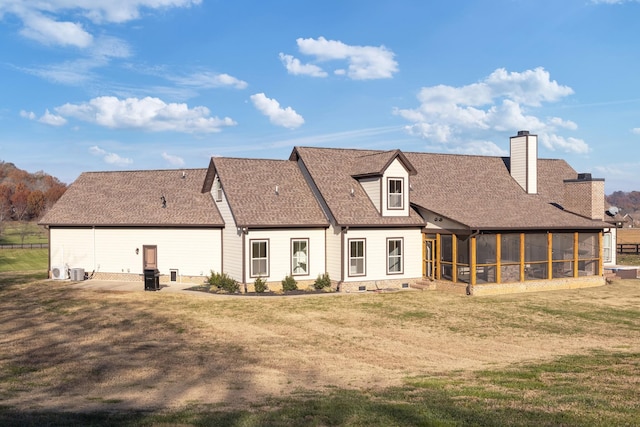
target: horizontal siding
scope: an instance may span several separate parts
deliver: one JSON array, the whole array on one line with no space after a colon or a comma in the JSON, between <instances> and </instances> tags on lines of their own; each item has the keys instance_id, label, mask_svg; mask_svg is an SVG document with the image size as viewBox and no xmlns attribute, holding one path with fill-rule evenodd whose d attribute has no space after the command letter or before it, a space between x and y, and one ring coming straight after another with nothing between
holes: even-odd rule
<instances>
[{"instance_id":1,"label":"horizontal siding","mask_svg":"<svg viewBox=\"0 0 640 427\"><path fill-rule=\"evenodd\" d=\"M223 236L223 250L222 269L218 271L223 271L236 280L242 281L242 235L238 230L225 195L223 191L223 196L221 201L216 203L225 224L225 227L222 232ZM215 201L215 196L213 193L215 186L211 193Z\"/></svg>"},{"instance_id":2,"label":"horizontal siding","mask_svg":"<svg viewBox=\"0 0 640 427\"><path fill-rule=\"evenodd\" d=\"M345 236L345 251L344 260L345 282L360 281L377 281L405 279L422 277L422 234L419 228L413 229L350 229ZM347 241L351 239L366 239L365 253L366 275L349 277L349 250ZM387 274L387 238L402 238L404 246L404 274Z\"/></svg>"},{"instance_id":3,"label":"horizontal siding","mask_svg":"<svg viewBox=\"0 0 640 427\"><path fill-rule=\"evenodd\" d=\"M220 271L220 262L221 236L220 229L122 228L95 229L95 235L92 229L65 229L51 228L51 265L56 266L60 264L66 265L70 268L83 268L89 272L122 273L143 274L143 245L157 245L158 261L158 268L162 274L168 274L171 269L177 269L180 275L196 276L209 274L210 270Z\"/></svg>"},{"instance_id":4,"label":"horizontal siding","mask_svg":"<svg viewBox=\"0 0 640 427\"><path fill-rule=\"evenodd\" d=\"M378 212L381 212L381 178L367 178L365 179L360 179L359 181L362 187L365 191L376 208Z\"/></svg>"},{"instance_id":5,"label":"horizontal siding","mask_svg":"<svg viewBox=\"0 0 640 427\"><path fill-rule=\"evenodd\" d=\"M326 240L326 254L327 272L332 280L342 281L342 276L341 263L342 253L341 246L342 238L341 227L333 226L327 229L325 238Z\"/></svg>"},{"instance_id":6,"label":"horizontal siding","mask_svg":"<svg viewBox=\"0 0 640 427\"><path fill-rule=\"evenodd\" d=\"M263 278L269 281L280 281L291 274L291 239L309 239L309 274L305 275L296 275L295 280L312 280L316 279L318 275L326 272L325 257L325 250L324 229L301 229L297 230L252 230L245 236L246 242L246 249L245 260L247 268L246 279L247 283L253 283L255 278L250 277L251 249L250 241L267 239L269 242L269 276Z\"/></svg>"}]
</instances>

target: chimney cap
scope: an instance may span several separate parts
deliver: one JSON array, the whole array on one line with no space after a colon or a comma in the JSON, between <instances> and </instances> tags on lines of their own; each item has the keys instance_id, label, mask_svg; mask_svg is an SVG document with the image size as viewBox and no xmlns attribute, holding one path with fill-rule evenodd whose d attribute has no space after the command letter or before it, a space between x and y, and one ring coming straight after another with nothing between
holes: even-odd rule
<instances>
[{"instance_id":1,"label":"chimney cap","mask_svg":"<svg viewBox=\"0 0 640 427\"><path fill-rule=\"evenodd\" d=\"M578 173L578 180L585 181L591 181L592 179L592 174L590 173Z\"/></svg>"},{"instance_id":2,"label":"chimney cap","mask_svg":"<svg viewBox=\"0 0 640 427\"><path fill-rule=\"evenodd\" d=\"M517 136L524 136L529 135L529 131L527 130L521 130L517 132Z\"/></svg>"}]
</instances>

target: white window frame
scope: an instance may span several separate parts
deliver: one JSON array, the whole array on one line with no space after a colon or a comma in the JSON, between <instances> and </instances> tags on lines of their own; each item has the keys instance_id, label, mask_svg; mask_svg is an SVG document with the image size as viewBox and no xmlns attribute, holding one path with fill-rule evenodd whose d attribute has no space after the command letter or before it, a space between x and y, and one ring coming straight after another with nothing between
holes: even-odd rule
<instances>
[{"instance_id":1,"label":"white window frame","mask_svg":"<svg viewBox=\"0 0 640 427\"><path fill-rule=\"evenodd\" d=\"M269 277L269 239L257 239L255 240L250 240L250 277ZM265 252L264 256L260 256L260 252L258 257L254 257L254 244L264 244L265 248ZM261 262L264 261L265 266L264 271L256 271L254 264L257 262Z\"/></svg>"},{"instance_id":2,"label":"white window frame","mask_svg":"<svg viewBox=\"0 0 640 427\"><path fill-rule=\"evenodd\" d=\"M349 260L348 269L348 276L366 276L366 239L348 239L349 252L348 255ZM362 244L362 254L360 255L353 256L353 244ZM357 261L361 261L362 271L353 271L354 266L354 262L359 262Z\"/></svg>"},{"instance_id":3,"label":"white window frame","mask_svg":"<svg viewBox=\"0 0 640 427\"><path fill-rule=\"evenodd\" d=\"M309 238L291 238L291 274L295 276L296 275L308 275L310 270L309 269ZM295 245L299 243L304 243L304 251L296 251ZM304 270L300 270L302 265L304 265Z\"/></svg>"},{"instance_id":4,"label":"white window frame","mask_svg":"<svg viewBox=\"0 0 640 427\"><path fill-rule=\"evenodd\" d=\"M394 274L403 274L404 270L404 243L403 238L388 238L386 248L387 246L387 274L391 275ZM393 249L399 249L399 254L392 254L392 249L390 246L392 242L396 243L400 242L396 247L395 244ZM395 265L399 266L399 270L391 270L391 265Z\"/></svg>"},{"instance_id":5,"label":"white window frame","mask_svg":"<svg viewBox=\"0 0 640 427\"><path fill-rule=\"evenodd\" d=\"M387 180L387 208L390 210L400 210L404 209L404 178L389 177ZM397 188L393 188L394 192L392 192L392 183L400 183L400 191L396 193Z\"/></svg>"},{"instance_id":6,"label":"white window frame","mask_svg":"<svg viewBox=\"0 0 640 427\"><path fill-rule=\"evenodd\" d=\"M612 249L613 237L611 232L606 232L604 233L603 234L603 262L611 262L613 257L612 256Z\"/></svg>"}]
</instances>

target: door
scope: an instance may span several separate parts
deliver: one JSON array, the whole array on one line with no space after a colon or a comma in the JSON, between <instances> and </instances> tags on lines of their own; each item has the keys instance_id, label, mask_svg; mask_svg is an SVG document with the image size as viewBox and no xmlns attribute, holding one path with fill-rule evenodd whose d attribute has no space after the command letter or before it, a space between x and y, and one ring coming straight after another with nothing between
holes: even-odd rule
<instances>
[{"instance_id":1,"label":"door","mask_svg":"<svg viewBox=\"0 0 640 427\"><path fill-rule=\"evenodd\" d=\"M157 269L157 245L143 245L143 269Z\"/></svg>"},{"instance_id":2,"label":"door","mask_svg":"<svg viewBox=\"0 0 640 427\"><path fill-rule=\"evenodd\" d=\"M425 237L423 248L423 276L430 279L435 279L435 273L436 269L435 262L435 244L436 244L434 239L426 239Z\"/></svg>"}]
</instances>

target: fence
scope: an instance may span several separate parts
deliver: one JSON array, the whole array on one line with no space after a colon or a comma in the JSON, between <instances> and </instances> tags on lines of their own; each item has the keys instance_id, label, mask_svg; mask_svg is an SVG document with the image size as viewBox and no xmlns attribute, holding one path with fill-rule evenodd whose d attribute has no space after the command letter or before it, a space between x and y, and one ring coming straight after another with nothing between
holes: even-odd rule
<instances>
[{"instance_id":1,"label":"fence","mask_svg":"<svg viewBox=\"0 0 640 427\"><path fill-rule=\"evenodd\" d=\"M625 243L623 244L617 244L617 253L620 254L631 254L640 255L640 243Z\"/></svg>"},{"instance_id":2,"label":"fence","mask_svg":"<svg viewBox=\"0 0 640 427\"><path fill-rule=\"evenodd\" d=\"M0 250L5 249L44 249L49 248L49 244L47 243L33 243L31 244L4 244L0 245Z\"/></svg>"}]
</instances>

